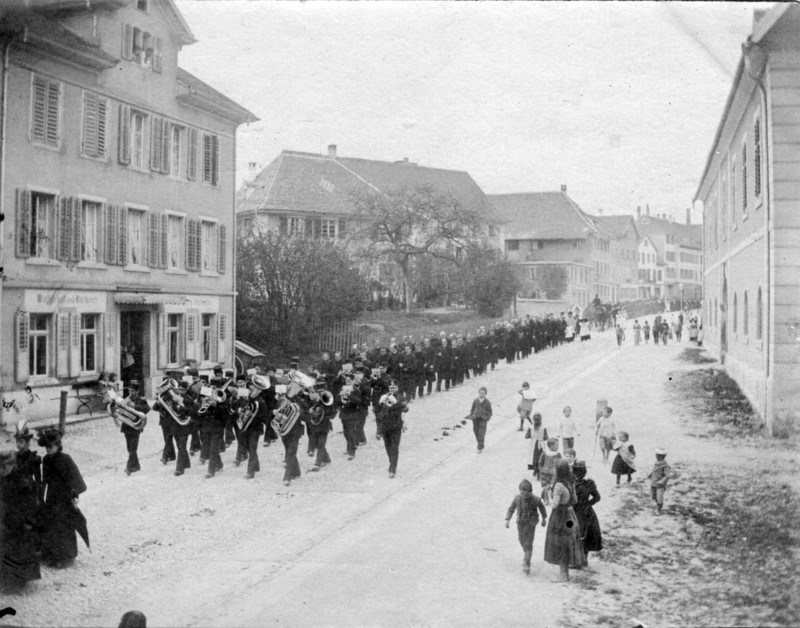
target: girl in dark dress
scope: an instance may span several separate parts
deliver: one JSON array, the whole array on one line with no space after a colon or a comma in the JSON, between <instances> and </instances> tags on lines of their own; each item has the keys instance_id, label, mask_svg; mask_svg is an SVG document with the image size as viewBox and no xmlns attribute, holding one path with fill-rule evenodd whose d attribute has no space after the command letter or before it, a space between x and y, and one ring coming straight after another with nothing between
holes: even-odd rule
<instances>
[{"instance_id":1,"label":"girl in dark dress","mask_svg":"<svg viewBox=\"0 0 800 628\"><path fill-rule=\"evenodd\" d=\"M65 567L73 562L78 553L76 533L76 524L79 518L78 503L78 496L87 489L80 472L71 457L63 452L61 442L62 434L57 428L51 428L44 431L38 438L38 444L48 450L43 460L43 472L44 502L41 510L42 540L42 559L45 563L55 567Z\"/></svg>"},{"instance_id":2,"label":"girl in dark dress","mask_svg":"<svg viewBox=\"0 0 800 628\"><path fill-rule=\"evenodd\" d=\"M629 441L629 437L628 433L624 431L620 431L617 436L617 440L613 447L618 452L612 464L611 473L616 475L616 486L620 487L620 480L622 475L627 475L627 482L630 483L632 474L636 471L635 460L635 450L633 446Z\"/></svg>"},{"instance_id":3,"label":"girl in dark dress","mask_svg":"<svg viewBox=\"0 0 800 628\"><path fill-rule=\"evenodd\" d=\"M586 557L586 563L588 566L588 552L602 550L602 539L600 525L593 507L601 498L594 481L585 477L587 472L585 461L576 461L573 466L573 474L576 479L575 488L577 503L574 509L579 523L584 553Z\"/></svg>"},{"instance_id":4,"label":"girl in dark dress","mask_svg":"<svg viewBox=\"0 0 800 628\"><path fill-rule=\"evenodd\" d=\"M0 585L4 591L13 591L21 589L29 581L41 578L39 561L37 553L34 532L37 507L37 496L35 484L16 468L17 453L12 451L5 451L0 454L0 532L0 547L2 547L2 564L0 564Z\"/></svg>"},{"instance_id":5,"label":"girl in dark dress","mask_svg":"<svg viewBox=\"0 0 800 628\"><path fill-rule=\"evenodd\" d=\"M585 566L585 558L580 539L580 530L574 507L577 503L573 479L568 463L564 460L557 460L555 468L555 478L551 490L550 502L552 506L551 516L548 523L545 544L544 558L547 563L559 565L560 569L560 581L564 582L569 581L569 568L581 569Z\"/></svg>"}]
</instances>

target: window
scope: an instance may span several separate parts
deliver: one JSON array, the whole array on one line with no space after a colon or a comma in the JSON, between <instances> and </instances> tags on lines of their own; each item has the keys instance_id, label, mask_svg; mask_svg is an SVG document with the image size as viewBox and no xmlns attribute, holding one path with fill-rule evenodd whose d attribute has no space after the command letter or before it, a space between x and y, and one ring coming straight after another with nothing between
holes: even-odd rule
<instances>
[{"instance_id":1,"label":"window","mask_svg":"<svg viewBox=\"0 0 800 628\"><path fill-rule=\"evenodd\" d=\"M756 312L756 339L761 341L763 333L763 309L762 292L760 286L757 293Z\"/></svg>"},{"instance_id":2,"label":"window","mask_svg":"<svg viewBox=\"0 0 800 628\"><path fill-rule=\"evenodd\" d=\"M737 179L736 158L734 154L730 158L730 179L729 184L730 198L729 202L730 220L731 228L735 230L737 227L736 221L737 195L738 183Z\"/></svg>"},{"instance_id":3,"label":"window","mask_svg":"<svg viewBox=\"0 0 800 628\"><path fill-rule=\"evenodd\" d=\"M149 10L149 0L137 0L136 5L138 10L145 11L143 12L148 12Z\"/></svg>"},{"instance_id":4,"label":"window","mask_svg":"<svg viewBox=\"0 0 800 628\"><path fill-rule=\"evenodd\" d=\"M30 314L29 335L29 376L48 376L48 357L50 342L50 324L51 316L47 314Z\"/></svg>"},{"instance_id":5,"label":"window","mask_svg":"<svg viewBox=\"0 0 800 628\"><path fill-rule=\"evenodd\" d=\"M727 229L728 207L729 192L728 187L728 171L727 166L724 162L720 174L720 193L719 197L720 207L720 224L723 242L727 240Z\"/></svg>"},{"instance_id":6,"label":"window","mask_svg":"<svg viewBox=\"0 0 800 628\"><path fill-rule=\"evenodd\" d=\"M97 370L98 324L98 315L94 314L81 314L80 337L80 345L81 349L80 358L80 370L83 372L92 372Z\"/></svg>"},{"instance_id":7,"label":"window","mask_svg":"<svg viewBox=\"0 0 800 628\"><path fill-rule=\"evenodd\" d=\"M122 58L133 61L141 66L160 73L162 69L162 43L160 38L154 36L150 33L130 24L123 24ZM148 5L150 0L145 0Z\"/></svg>"},{"instance_id":8,"label":"window","mask_svg":"<svg viewBox=\"0 0 800 628\"><path fill-rule=\"evenodd\" d=\"M748 196L747 191L747 148L746 139L742 142L741 157L741 161L742 205L742 213L746 215L747 211Z\"/></svg>"},{"instance_id":9,"label":"window","mask_svg":"<svg viewBox=\"0 0 800 628\"><path fill-rule=\"evenodd\" d=\"M289 235L302 235L304 232L304 221L299 218L288 218L287 227L287 231Z\"/></svg>"},{"instance_id":10,"label":"window","mask_svg":"<svg viewBox=\"0 0 800 628\"><path fill-rule=\"evenodd\" d=\"M219 182L218 178L219 150L219 138L215 135L203 134L203 165L202 180L212 185L217 186Z\"/></svg>"},{"instance_id":11,"label":"window","mask_svg":"<svg viewBox=\"0 0 800 628\"><path fill-rule=\"evenodd\" d=\"M753 165L754 175L754 194L757 201L760 199L762 190L761 167L761 133L760 118L756 116L754 124L754 135L753 139L754 143L754 161Z\"/></svg>"},{"instance_id":12,"label":"window","mask_svg":"<svg viewBox=\"0 0 800 628\"><path fill-rule=\"evenodd\" d=\"M80 259L83 261L100 262L102 258L100 246L103 231L103 227L101 218L102 214L102 207L100 203L88 201L83 201L81 208L80 239Z\"/></svg>"},{"instance_id":13,"label":"window","mask_svg":"<svg viewBox=\"0 0 800 628\"><path fill-rule=\"evenodd\" d=\"M171 125L170 142L170 171L174 176L179 177L181 176L181 139L183 131L183 127L176 125Z\"/></svg>"},{"instance_id":14,"label":"window","mask_svg":"<svg viewBox=\"0 0 800 628\"><path fill-rule=\"evenodd\" d=\"M322 219L320 225L320 237L324 238L335 239L336 237L336 220L326 219Z\"/></svg>"},{"instance_id":15,"label":"window","mask_svg":"<svg viewBox=\"0 0 800 628\"><path fill-rule=\"evenodd\" d=\"M31 196L31 202L30 223L27 252L30 257L46 259L55 259L55 221L56 199L54 195L33 192Z\"/></svg>"},{"instance_id":16,"label":"window","mask_svg":"<svg viewBox=\"0 0 800 628\"><path fill-rule=\"evenodd\" d=\"M217 227L216 223L206 222L201 222L201 271L208 272L216 271L216 235Z\"/></svg>"},{"instance_id":17,"label":"window","mask_svg":"<svg viewBox=\"0 0 800 628\"><path fill-rule=\"evenodd\" d=\"M145 166L145 157L144 153L145 145L145 118L144 114L137 112L131 112L130 129L131 164L133 167L143 169Z\"/></svg>"},{"instance_id":18,"label":"window","mask_svg":"<svg viewBox=\"0 0 800 628\"><path fill-rule=\"evenodd\" d=\"M180 360L181 340L181 332L182 314L167 314L167 326L166 330L167 350L167 360L169 364L177 364Z\"/></svg>"},{"instance_id":19,"label":"window","mask_svg":"<svg viewBox=\"0 0 800 628\"><path fill-rule=\"evenodd\" d=\"M212 360L212 354L214 335L213 337L214 323L214 314L201 314L201 356L202 360L207 361Z\"/></svg>"},{"instance_id":20,"label":"window","mask_svg":"<svg viewBox=\"0 0 800 628\"><path fill-rule=\"evenodd\" d=\"M168 227L168 269L178 269L182 267L181 253L183 249L182 244L184 240L184 218L177 216L169 216Z\"/></svg>"},{"instance_id":21,"label":"window","mask_svg":"<svg viewBox=\"0 0 800 628\"><path fill-rule=\"evenodd\" d=\"M84 91L83 108L83 129L81 150L83 155L98 158L106 158L107 126L108 100L93 93Z\"/></svg>"},{"instance_id":22,"label":"window","mask_svg":"<svg viewBox=\"0 0 800 628\"><path fill-rule=\"evenodd\" d=\"M519 240L506 240L506 247L507 245L509 251L519 251Z\"/></svg>"},{"instance_id":23,"label":"window","mask_svg":"<svg viewBox=\"0 0 800 628\"><path fill-rule=\"evenodd\" d=\"M142 266L145 262L144 256L145 250L145 220L146 212L140 210L128 209L128 264L135 266Z\"/></svg>"},{"instance_id":24,"label":"window","mask_svg":"<svg viewBox=\"0 0 800 628\"><path fill-rule=\"evenodd\" d=\"M60 108L62 88L61 83L38 75L34 75L33 82L31 125L31 139L35 142L49 146L58 147L60 143Z\"/></svg>"},{"instance_id":25,"label":"window","mask_svg":"<svg viewBox=\"0 0 800 628\"><path fill-rule=\"evenodd\" d=\"M733 299L733 305L732 330L735 335L737 333L738 323L738 300L736 292Z\"/></svg>"},{"instance_id":26,"label":"window","mask_svg":"<svg viewBox=\"0 0 800 628\"><path fill-rule=\"evenodd\" d=\"M743 298L743 319L742 332L744 336L748 336L749 332L749 317L748 294L745 290Z\"/></svg>"}]
</instances>

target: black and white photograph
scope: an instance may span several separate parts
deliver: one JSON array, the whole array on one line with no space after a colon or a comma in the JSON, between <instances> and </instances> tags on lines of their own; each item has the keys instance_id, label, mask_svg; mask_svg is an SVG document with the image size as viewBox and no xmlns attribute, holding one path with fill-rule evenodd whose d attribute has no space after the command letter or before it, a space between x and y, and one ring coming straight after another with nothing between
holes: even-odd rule
<instances>
[{"instance_id":1,"label":"black and white photograph","mask_svg":"<svg viewBox=\"0 0 800 628\"><path fill-rule=\"evenodd\" d=\"M0 628L400 628L513 626L543 628L775 627L800 626L800 4L789 2L302 0L0 0Z\"/></svg>"}]
</instances>

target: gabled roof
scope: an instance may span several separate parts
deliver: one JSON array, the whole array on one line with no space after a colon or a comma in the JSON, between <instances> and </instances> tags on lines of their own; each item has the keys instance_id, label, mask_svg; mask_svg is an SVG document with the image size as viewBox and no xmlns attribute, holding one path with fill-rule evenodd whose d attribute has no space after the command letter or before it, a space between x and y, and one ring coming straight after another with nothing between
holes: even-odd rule
<instances>
[{"instance_id":1,"label":"gabled roof","mask_svg":"<svg viewBox=\"0 0 800 628\"><path fill-rule=\"evenodd\" d=\"M642 236L651 236L651 239L655 245L657 240L652 236L670 235L674 236L678 244L689 247L698 249L702 247L702 225L689 225L651 216L642 216L637 223L639 231Z\"/></svg>"},{"instance_id":2,"label":"gabled roof","mask_svg":"<svg viewBox=\"0 0 800 628\"><path fill-rule=\"evenodd\" d=\"M492 217L497 217L486 196L467 172L424 167L404 162L391 162L324 155L312 153L285 150L237 194L237 211L263 210L325 214L351 214L354 209L354 194L368 190L391 194L422 185L429 185L440 192L451 194L463 203L475 205Z\"/></svg>"},{"instance_id":3,"label":"gabled roof","mask_svg":"<svg viewBox=\"0 0 800 628\"><path fill-rule=\"evenodd\" d=\"M600 230L597 224L574 203L564 191L550 192L495 194L487 196L497 209L501 217L507 221L513 231L512 238L529 240L568 239L586 239L589 233L599 234Z\"/></svg>"},{"instance_id":4,"label":"gabled roof","mask_svg":"<svg viewBox=\"0 0 800 628\"><path fill-rule=\"evenodd\" d=\"M240 124L254 122L259 119L254 114L226 96L208 85L182 68L177 68L177 82L187 90L176 97L177 101L226 117Z\"/></svg>"},{"instance_id":5,"label":"gabled roof","mask_svg":"<svg viewBox=\"0 0 800 628\"><path fill-rule=\"evenodd\" d=\"M616 238L624 238L626 229L632 228L637 238L641 237L635 221L632 215L610 215L608 216L595 216L596 221L605 227Z\"/></svg>"}]
</instances>

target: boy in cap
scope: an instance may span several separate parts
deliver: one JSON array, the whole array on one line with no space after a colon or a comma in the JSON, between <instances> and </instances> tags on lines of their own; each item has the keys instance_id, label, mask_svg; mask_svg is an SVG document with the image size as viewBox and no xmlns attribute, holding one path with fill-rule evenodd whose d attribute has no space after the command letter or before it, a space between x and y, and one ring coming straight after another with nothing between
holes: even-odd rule
<instances>
[{"instance_id":1,"label":"boy in cap","mask_svg":"<svg viewBox=\"0 0 800 628\"><path fill-rule=\"evenodd\" d=\"M650 481L651 493L651 497L657 504L657 514L660 515L663 507L664 496L671 471L671 469L665 459L667 454L666 449L657 448L655 451L656 462L653 468L648 475Z\"/></svg>"},{"instance_id":2,"label":"boy in cap","mask_svg":"<svg viewBox=\"0 0 800 628\"><path fill-rule=\"evenodd\" d=\"M529 480L523 479L519 486L519 494L515 496L506 514L505 527L509 529L510 519L516 510L517 514L518 540L524 551L523 568L524 573L529 574L536 525L539 521L539 513L541 513L542 528L547 526L547 514L542 500L537 496L533 494L532 486Z\"/></svg>"}]
</instances>

